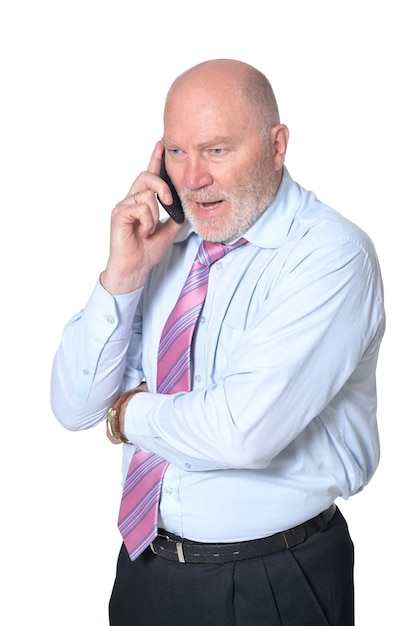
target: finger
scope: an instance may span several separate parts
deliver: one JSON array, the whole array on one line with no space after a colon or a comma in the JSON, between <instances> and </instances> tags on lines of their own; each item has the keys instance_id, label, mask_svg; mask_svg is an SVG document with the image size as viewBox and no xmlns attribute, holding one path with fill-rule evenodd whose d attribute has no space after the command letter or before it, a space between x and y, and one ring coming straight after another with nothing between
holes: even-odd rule
<instances>
[{"instance_id":1,"label":"finger","mask_svg":"<svg viewBox=\"0 0 417 626\"><path fill-rule=\"evenodd\" d=\"M128 196L124 203L128 208L129 214L143 225L149 227L152 232L160 218L159 210L159 206L156 199L155 193L149 189L144 190L146 191L136 191L130 196Z\"/></svg>"},{"instance_id":2,"label":"finger","mask_svg":"<svg viewBox=\"0 0 417 626\"><path fill-rule=\"evenodd\" d=\"M148 171L159 175L161 168L163 154L165 149L163 143L159 140L155 145L155 146L150 159L147 170Z\"/></svg>"},{"instance_id":3,"label":"finger","mask_svg":"<svg viewBox=\"0 0 417 626\"><path fill-rule=\"evenodd\" d=\"M157 187L159 182L156 178L148 175L148 173L155 174L159 177L162 161L162 156L164 151L164 147L161 141L158 141L155 146L150 159L147 170L140 173L133 183L127 195L127 197L131 195L133 196L135 192L141 191L147 188L151 189L155 192L160 192L159 188L155 190L151 185L152 181L156 182Z\"/></svg>"}]
</instances>

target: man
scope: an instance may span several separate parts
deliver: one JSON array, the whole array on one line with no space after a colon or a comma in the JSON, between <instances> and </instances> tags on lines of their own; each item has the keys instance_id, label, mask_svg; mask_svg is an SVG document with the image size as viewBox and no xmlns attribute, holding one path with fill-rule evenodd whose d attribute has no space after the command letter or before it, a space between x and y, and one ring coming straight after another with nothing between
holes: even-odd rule
<instances>
[{"instance_id":1,"label":"man","mask_svg":"<svg viewBox=\"0 0 417 626\"><path fill-rule=\"evenodd\" d=\"M277 105L269 81L253 67L238 61L221 59L198 64L177 78L166 97L163 140L157 142L147 170L139 175L125 199L112 211L109 260L87 305L66 327L52 368L51 403L58 420L69 429L89 428L109 416L109 440L123 443L123 474L125 485L119 523L124 539L109 609L112 626L154 625L207 626L353 624L353 548L346 523L333 501L359 492L370 480L379 462L375 378L378 351L384 332L383 288L374 247L365 233L292 180L284 164L289 132L280 122ZM204 270L208 276L207 294L195 316L192 339L182 346L184 361L175 355L162 375L163 349L172 354L172 341L164 338L176 321L176 305L182 288L203 239L203 258L215 246L226 254ZM167 183L159 176L164 150L167 171L181 199L186 218L184 224L160 219L157 197L169 205L173 199ZM152 484L144 465L151 463L158 477ZM152 519L152 501L159 502L158 519ZM165 382L179 373L173 386ZM150 497L142 510L142 495Z\"/></svg>"}]
</instances>

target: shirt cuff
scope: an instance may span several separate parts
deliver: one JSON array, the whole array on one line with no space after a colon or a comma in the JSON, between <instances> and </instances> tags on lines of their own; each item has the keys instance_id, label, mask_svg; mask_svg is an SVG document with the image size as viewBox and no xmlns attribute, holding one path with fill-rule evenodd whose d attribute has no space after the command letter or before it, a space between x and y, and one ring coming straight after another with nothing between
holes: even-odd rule
<instances>
[{"instance_id":1,"label":"shirt cuff","mask_svg":"<svg viewBox=\"0 0 417 626\"><path fill-rule=\"evenodd\" d=\"M105 343L111 335L113 342L124 338L130 334L133 322L137 309L138 304L143 288L141 288L133 292L114 296L104 289L99 280L98 280L84 311L85 325L90 336L96 341L100 343Z\"/></svg>"}]
</instances>

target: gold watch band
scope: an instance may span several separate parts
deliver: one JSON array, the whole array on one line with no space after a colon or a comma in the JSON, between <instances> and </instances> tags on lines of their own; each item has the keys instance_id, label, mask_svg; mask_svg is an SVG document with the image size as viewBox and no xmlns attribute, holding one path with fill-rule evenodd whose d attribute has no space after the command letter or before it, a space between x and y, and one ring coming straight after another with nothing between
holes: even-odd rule
<instances>
[{"instance_id":1,"label":"gold watch band","mask_svg":"<svg viewBox=\"0 0 417 626\"><path fill-rule=\"evenodd\" d=\"M132 396L144 390L137 388L129 390L120 396L116 401L112 407L108 410L107 419L107 424L109 432L114 443L130 443L128 439L120 432L119 425L119 416L120 410L123 404Z\"/></svg>"}]
</instances>

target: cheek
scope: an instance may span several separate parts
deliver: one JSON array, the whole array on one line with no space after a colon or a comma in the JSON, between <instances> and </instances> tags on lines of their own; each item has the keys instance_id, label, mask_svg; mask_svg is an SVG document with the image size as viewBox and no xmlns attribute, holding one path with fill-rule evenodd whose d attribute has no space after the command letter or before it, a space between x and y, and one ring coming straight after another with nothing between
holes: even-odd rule
<instances>
[{"instance_id":1,"label":"cheek","mask_svg":"<svg viewBox=\"0 0 417 626\"><path fill-rule=\"evenodd\" d=\"M244 169L234 169L234 170L222 175L223 176L215 178L215 184L217 189L223 190L228 197L233 197L240 194L242 190L247 187L247 183L250 179L248 172Z\"/></svg>"}]
</instances>

